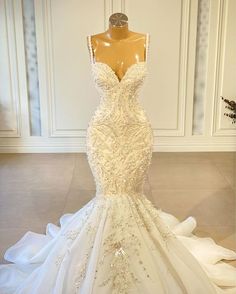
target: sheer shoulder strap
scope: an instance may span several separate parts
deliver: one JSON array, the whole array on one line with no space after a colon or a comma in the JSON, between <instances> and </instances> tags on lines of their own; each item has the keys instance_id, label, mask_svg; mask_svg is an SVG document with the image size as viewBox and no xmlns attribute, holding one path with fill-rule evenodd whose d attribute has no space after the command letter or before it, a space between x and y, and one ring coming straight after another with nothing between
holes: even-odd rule
<instances>
[{"instance_id":1,"label":"sheer shoulder strap","mask_svg":"<svg viewBox=\"0 0 236 294\"><path fill-rule=\"evenodd\" d=\"M147 61L149 56L149 50L150 38L150 34L148 33L146 33L146 42L145 49L146 47L145 52L145 61Z\"/></svg>"},{"instance_id":2,"label":"sheer shoulder strap","mask_svg":"<svg viewBox=\"0 0 236 294\"><path fill-rule=\"evenodd\" d=\"M94 57L92 45L91 39L91 35L88 35L87 38L87 45L89 50L90 60L91 63L94 63Z\"/></svg>"}]
</instances>

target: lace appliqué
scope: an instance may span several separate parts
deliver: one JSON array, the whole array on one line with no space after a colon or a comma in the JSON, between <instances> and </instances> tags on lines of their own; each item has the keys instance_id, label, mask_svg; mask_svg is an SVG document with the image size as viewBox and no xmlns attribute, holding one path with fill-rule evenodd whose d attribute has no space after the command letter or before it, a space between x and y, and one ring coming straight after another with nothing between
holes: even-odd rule
<instances>
[{"instance_id":1,"label":"lace appliqu\u00e9","mask_svg":"<svg viewBox=\"0 0 236 294\"><path fill-rule=\"evenodd\" d=\"M78 262L74 276L74 284L76 289L79 290L85 277L88 265L88 261L94 246L94 242L96 234L98 230L98 226L105 208L106 208L106 203L105 205L104 201L98 201L97 198L95 202L96 204L96 215L93 219L93 221L86 223L85 227L86 239L86 252L84 252L83 258L80 260Z\"/></svg>"},{"instance_id":2,"label":"lace appliqu\u00e9","mask_svg":"<svg viewBox=\"0 0 236 294\"><path fill-rule=\"evenodd\" d=\"M141 243L137 235L133 233L133 229L135 226L135 222L131 213L128 202L125 208L119 200L113 199L114 201L109 211L107 218L109 225L108 229L109 233L104 239L102 249L103 247L103 252L98 263L98 267L101 272L103 271L103 266L108 267L109 271L107 275L107 278L99 282L98 286L103 287L107 285L111 285L112 291L113 294L126 294L132 284L140 282L131 268L132 258L133 256L140 265L144 262L139 260ZM121 212L117 214L117 210ZM145 272L147 270L143 267ZM149 277L148 273L145 274ZM127 196L121 196L122 198Z\"/></svg>"}]
</instances>

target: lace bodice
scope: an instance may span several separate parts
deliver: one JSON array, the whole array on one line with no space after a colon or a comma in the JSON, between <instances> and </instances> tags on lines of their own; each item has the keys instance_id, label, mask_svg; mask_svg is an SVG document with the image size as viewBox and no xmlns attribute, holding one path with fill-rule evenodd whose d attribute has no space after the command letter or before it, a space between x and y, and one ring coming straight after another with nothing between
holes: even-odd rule
<instances>
[{"instance_id":1,"label":"lace bodice","mask_svg":"<svg viewBox=\"0 0 236 294\"><path fill-rule=\"evenodd\" d=\"M145 61L140 61L134 64L129 67L121 80L117 76L111 67L105 63L96 61L93 52L91 40L91 34L87 37L91 63L92 67L92 73L95 83L95 85L100 95L101 102L90 122L90 123L95 122L99 123L103 122L116 123L127 123L148 122L147 116L137 99L139 95L139 91L141 88L148 73L147 65L147 61L149 49L149 43L150 37L148 32L146 35L145 57Z\"/></svg>"}]
</instances>

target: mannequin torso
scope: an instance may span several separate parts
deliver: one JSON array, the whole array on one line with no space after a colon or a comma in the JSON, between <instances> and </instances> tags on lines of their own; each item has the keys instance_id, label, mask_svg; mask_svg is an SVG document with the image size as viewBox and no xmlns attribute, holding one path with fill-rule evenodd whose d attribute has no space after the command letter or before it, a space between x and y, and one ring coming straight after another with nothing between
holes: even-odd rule
<instances>
[{"instance_id":1,"label":"mannequin torso","mask_svg":"<svg viewBox=\"0 0 236 294\"><path fill-rule=\"evenodd\" d=\"M147 40L146 41L147 35L145 34L139 33L128 30L128 24L121 26L115 26L110 23L109 29L105 32L90 36L91 38L91 47L93 59L94 62L100 62L105 63L114 71L117 76L119 80L121 80L130 66L138 62L145 61L146 50Z\"/></svg>"}]
</instances>

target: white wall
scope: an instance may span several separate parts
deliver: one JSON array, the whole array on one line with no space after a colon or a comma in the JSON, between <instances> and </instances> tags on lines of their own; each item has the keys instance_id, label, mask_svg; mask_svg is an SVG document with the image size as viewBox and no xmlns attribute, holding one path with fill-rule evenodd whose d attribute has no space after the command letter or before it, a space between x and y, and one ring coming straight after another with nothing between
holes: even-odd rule
<instances>
[{"instance_id":1,"label":"white wall","mask_svg":"<svg viewBox=\"0 0 236 294\"><path fill-rule=\"evenodd\" d=\"M140 100L151 121L155 136L155 151L231 151L236 149L236 131L230 120L223 115L225 109L220 97L236 98L236 87L234 81L236 70L236 37L234 28L236 24L236 0L210 0L208 36L205 66L206 70L203 103L202 131L200 135L193 131L196 89L196 75L195 70L197 65L196 50L198 20L198 0L148 0L98 1L60 0L35 0L35 14L41 124L41 136L34 136L30 131L31 116L29 104L29 94L27 90L27 77L25 63L22 5L20 0L0 0L0 39L3 46L0 50L0 123L0 152L64 152L85 151L86 127L99 102L99 97L93 84L86 41L87 34L95 34L107 29L109 16L114 12L122 11L128 15L130 30L150 33L149 74L140 95Z\"/></svg>"}]
</instances>

